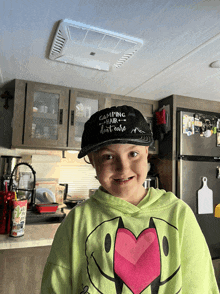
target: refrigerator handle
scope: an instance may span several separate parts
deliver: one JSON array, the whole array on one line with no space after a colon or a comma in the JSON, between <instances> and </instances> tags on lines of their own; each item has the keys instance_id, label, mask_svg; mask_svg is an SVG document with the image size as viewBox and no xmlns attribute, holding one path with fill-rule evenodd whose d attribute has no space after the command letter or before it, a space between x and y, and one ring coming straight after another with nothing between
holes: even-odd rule
<instances>
[{"instance_id":1,"label":"refrigerator handle","mask_svg":"<svg viewBox=\"0 0 220 294\"><path fill-rule=\"evenodd\" d=\"M183 158L179 157L178 162L178 168L177 166L178 175L177 180L178 178L177 187L177 195L181 200L182 198L182 159Z\"/></svg>"},{"instance_id":2,"label":"refrigerator handle","mask_svg":"<svg viewBox=\"0 0 220 294\"><path fill-rule=\"evenodd\" d=\"M179 130L179 134L180 138L179 139L179 154L181 155L183 154L182 150L183 134L183 111L180 111L179 124L180 129Z\"/></svg>"},{"instance_id":3,"label":"refrigerator handle","mask_svg":"<svg viewBox=\"0 0 220 294\"><path fill-rule=\"evenodd\" d=\"M183 111L180 111L178 114L178 128L177 133L179 136L178 140L177 153L178 151L177 158L178 165L177 168L178 175L177 180L178 178L177 187L177 195L181 200L182 198L182 158L184 157L182 154L182 149L183 131L183 118L182 120L183 115Z\"/></svg>"}]
</instances>

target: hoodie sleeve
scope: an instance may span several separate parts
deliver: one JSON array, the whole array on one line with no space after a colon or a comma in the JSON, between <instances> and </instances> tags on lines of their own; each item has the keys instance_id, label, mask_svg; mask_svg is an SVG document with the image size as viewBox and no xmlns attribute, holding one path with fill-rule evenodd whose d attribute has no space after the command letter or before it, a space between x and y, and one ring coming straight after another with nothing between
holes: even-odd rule
<instances>
[{"instance_id":1,"label":"hoodie sleeve","mask_svg":"<svg viewBox=\"0 0 220 294\"><path fill-rule=\"evenodd\" d=\"M213 266L210 253L204 236L196 219L191 209L187 206L185 213L181 217L181 222L183 222L182 230L181 235L181 257L182 279L182 292L180 293L187 294L189 293L198 294L204 293L209 294L219 294L219 292L216 280Z\"/></svg>"},{"instance_id":2,"label":"hoodie sleeve","mask_svg":"<svg viewBox=\"0 0 220 294\"><path fill-rule=\"evenodd\" d=\"M41 286L41 294L46 294L57 293L55 294L66 293L64 294L72 293L72 276L71 271L72 265L71 267L72 259L72 244L71 227L72 229L71 223L71 219L67 216L65 220L61 224L58 229L55 235L51 250L46 263L43 274Z\"/></svg>"}]
</instances>

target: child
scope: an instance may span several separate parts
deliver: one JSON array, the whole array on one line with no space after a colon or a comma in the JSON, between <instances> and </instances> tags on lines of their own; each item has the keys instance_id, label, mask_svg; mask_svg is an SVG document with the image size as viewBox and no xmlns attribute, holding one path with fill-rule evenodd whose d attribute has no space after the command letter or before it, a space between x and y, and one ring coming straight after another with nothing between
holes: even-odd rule
<instances>
[{"instance_id":1,"label":"child","mask_svg":"<svg viewBox=\"0 0 220 294\"><path fill-rule=\"evenodd\" d=\"M87 155L96 172L97 178L101 185L98 191L87 200L73 209L58 228L43 274L41 293L112 294L178 294L219 294L209 251L203 235L190 207L170 192L152 188L145 190L143 183L147 175L147 166L148 149L153 140L152 134L146 121L139 111L126 105L104 109L97 112L86 122L82 139L82 147L78 157L81 158Z\"/></svg>"}]
</instances>

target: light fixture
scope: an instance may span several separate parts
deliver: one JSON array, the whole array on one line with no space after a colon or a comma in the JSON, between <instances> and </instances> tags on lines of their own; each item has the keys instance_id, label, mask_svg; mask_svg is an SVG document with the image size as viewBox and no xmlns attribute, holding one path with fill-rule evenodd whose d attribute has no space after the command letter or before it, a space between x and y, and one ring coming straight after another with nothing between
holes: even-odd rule
<instances>
[{"instance_id":1,"label":"light fixture","mask_svg":"<svg viewBox=\"0 0 220 294\"><path fill-rule=\"evenodd\" d=\"M68 153L74 154L79 153L79 151L73 150L67 150Z\"/></svg>"}]
</instances>

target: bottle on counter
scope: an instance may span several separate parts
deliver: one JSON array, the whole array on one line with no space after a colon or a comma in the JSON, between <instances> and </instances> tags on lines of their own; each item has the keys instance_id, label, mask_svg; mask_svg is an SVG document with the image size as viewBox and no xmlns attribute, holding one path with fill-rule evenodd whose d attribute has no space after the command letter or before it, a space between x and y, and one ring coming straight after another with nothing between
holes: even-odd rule
<instances>
[{"instance_id":1,"label":"bottle on counter","mask_svg":"<svg viewBox=\"0 0 220 294\"><path fill-rule=\"evenodd\" d=\"M15 193L15 197L13 200L12 212L11 225L10 236L13 237L20 237L24 235L24 231L25 227L27 210L27 200L25 196L26 195L20 195L17 197L16 191Z\"/></svg>"}]
</instances>

